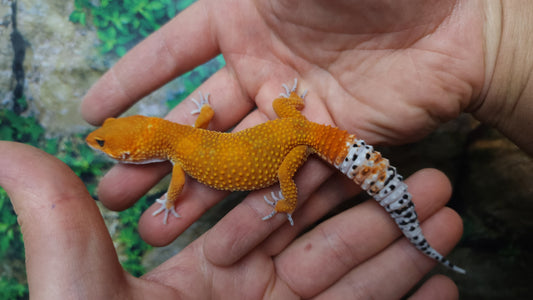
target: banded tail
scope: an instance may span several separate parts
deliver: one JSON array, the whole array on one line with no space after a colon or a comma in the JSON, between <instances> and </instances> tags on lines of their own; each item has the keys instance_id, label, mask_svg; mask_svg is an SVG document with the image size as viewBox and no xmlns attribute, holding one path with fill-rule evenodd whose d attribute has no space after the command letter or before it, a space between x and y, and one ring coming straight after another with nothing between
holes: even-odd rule
<instances>
[{"instance_id":1,"label":"banded tail","mask_svg":"<svg viewBox=\"0 0 533 300\"><path fill-rule=\"evenodd\" d=\"M390 165L388 160L382 157L380 153L374 150L372 146L366 144L363 140L357 139L352 134L346 143L346 150L342 152L336 157L321 155L322 158L328 161L348 177L356 183L379 203L390 215L395 221L402 232L415 247L428 256L439 262L443 265L461 274L466 274L465 270L453 264L447 259L430 246L422 232L414 204L411 199L411 195L407 190L407 186L403 181L403 177L397 173L396 168Z\"/></svg>"}]
</instances>

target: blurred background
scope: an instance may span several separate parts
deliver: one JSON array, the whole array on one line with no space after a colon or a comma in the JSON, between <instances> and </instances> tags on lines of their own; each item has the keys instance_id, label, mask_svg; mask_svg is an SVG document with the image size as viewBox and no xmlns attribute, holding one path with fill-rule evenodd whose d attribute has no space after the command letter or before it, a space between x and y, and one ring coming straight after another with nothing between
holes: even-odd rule
<instances>
[{"instance_id":1,"label":"blurred background","mask_svg":"<svg viewBox=\"0 0 533 300\"><path fill-rule=\"evenodd\" d=\"M0 139L26 143L42 149L64 161L82 178L93 196L99 178L111 167L112 163L88 148L82 140L92 128L81 119L79 108L82 97L99 77L135 44L194 2L190 0L17 0L0 0ZM460 213L464 222L464 234L460 243L449 256L452 261L468 270L466 275L458 275L438 266L434 271L448 275L459 285L461 299L530 299L533 289L530 283L533 277L533 160L493 129L480 124L466 114L444 125L419 143L379 149L406 176L421 168L432 167L444 171L452 181L454 193L449 205ZM99 205L124 268L136 276L140 276L178 252L209 228L244 197L246 193L234 193L209 211L168 247L155 248L144 243L137 234L137 221L141 213L159 196L165 192L168 184L168 177L145 196L133 207L122 212L112 212ZM5 192L0 188L0 299L28 299L25 273L24 247L13 209ZM225 64L223 57L219 57L181 76L145 98L126 113L163 116L195 89L207 78Z\"/></svg>"}]
</instances>

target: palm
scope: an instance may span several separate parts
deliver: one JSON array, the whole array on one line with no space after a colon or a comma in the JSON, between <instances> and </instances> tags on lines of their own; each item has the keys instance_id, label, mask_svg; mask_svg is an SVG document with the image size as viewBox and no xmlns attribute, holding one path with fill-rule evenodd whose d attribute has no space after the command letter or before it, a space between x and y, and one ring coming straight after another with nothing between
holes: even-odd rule
<instances>
[{"instance_id":1,"label":"palm","mask_svg":"<svg viewBox=\"0 0 533 300\"><path fill-rule=\"evenodd\" d=\"M235 77L243 93L256 101L261 111L270 112L272 97L277 92L280 78L300 77L303 83L301 87L310 90L307 113L314 121L334 123L373 142L400 144L420 138L435 128L439 123L456 117L480 91L483 78L483 66L480 35L481 19L459 16L466 13L452 7L454 3L423 1L417 4L409 3L409 7L396 3L397 7L371 11L366 4L355 3L336 7L332 1L315 1L316 6L291 1L285 6L277 2L268 4L257 1L256 6L245 2L233 11L235 15L229 17L217 13L213 23L220 40L220 50L227 60L229 72ZM467 19L469 23L457 22L453 19ZM224 7L225 3L220 3L218 8Z\"/></svg>"},{"instance_id":2,"label":"palm","mask_svg":"<svg viewBox=\"0 0 533 300\"><path fill-rule=\"evenodd\" d=\"M296 1L264 2L235 1L230 6L226 1L200 2L204 7L196 9L206 16L206 24L201 24L201 19L178 22L179 17L163 32L174 31L181 26L201 27L188 39L185 32L160 34L156 37L171 57L155 57L156 62L139 61L142 67L154 65L154 69L145 70L146 74L154 75L151 83L137 75L120 74L118 86L124 91L113 89L110 96L103 81L94 88L85 101L82 111L88 120L97 123L109 115L121 112L143 95L177 75L183 69L191 68L220 51L227 61L227 66L200 89L214 92L213 101L224 103L217 112L228 117L217 119L219 129L231 128L254 107L248 103L250 98L273 119L271 101L279 92L281 83L300 77L302 88L310 90L307 115L315 122L330 122L356 133L374 143L400 144L420 138L435 128L439 123L453 118L470 105L470 100L479 94L483 80L482 32L482 19L468 7L469 3L460 5L453 1L394 2L395 8L377 3L353 2L315 1L304 5ZM103 111L98 99L110 99L97 96L125 97L118 106ZM153 48L144 46L129 53L131 57L137 59L141 52ZM121 71L120 62L114 72L130 71L135 62L128 61L130 68ZM193 52L185 51L182 39ZM198 38L198 30L207 35Z\"/></svg>"},{"instance_id":3,"label":"palm","mask_svg":"<svg viewBox=\"0 0 533 300\"><path fill-rule=\"evenodd\" d=\"M409 3L395 8L380 7L377 3L318 1L253 2L247 1L200 1L131 51L93 87L84 100L82 112L89 122L99 124L107 117L120 114L140 98L178 75L222 52L228 64L203 84L199 90L212 93L211 103L217 113L211 129L225 130L238 124L236 129L252 126L275 116L270 103L281 92L280 85L299 77L302 89L309 89L304 113L311 121L333 124L355 133L372 143L402 143L422 137L442 122L458 115L479 92L483 78L481 39L481 20L468 14L466 6L441 1ZM227 291L229 283L236 287L235 292L254 296L281 280L281 291L304 297L321 293L361 261L353 261L353 256L370 258L398 237L394 224L380 209L369 204L376 217L382 216L381 230L361 214L361 221L352 227L353 241L364 243L376 236L385 238L363 255L348 252L350 264L341 259L335 264L339 250L330 248L318 266L330 266L319 272L307 269L306 262L316 260L306 249L305 239L293 241L302 229L316 221L343 199L355 193L354 189L341 188L338 180L330 180L317 189L329 177L328 168L311 161L299 175L308 178L304 181L296 178L302 200L310 198L295 214L296 228L279 227L283 221L261 222L258 212L269 213L258 193L253 193L204 236L181 254L146 276L171 285L184 287L206 277L191 276L189 270L207 266L211 281L199 281L213 289L196 288L191 293ZM167 244L192 223L208 208L220 200L222 195L190 181L178 205L182 218L163 227L160 220L146 213L140 220L139 230L145 239L155 245ZM111 208L123 209L131 205L169 170L161 166L134 167L119 165L102 180L99 190L100 200ZM191 124L192 103L187 100L167 115L170 120ZM328 230L340 235L334 228L349 228L336 219L311 236L320 240ZM364 268L353 277L364 289L381 281L366 277ZM253 278L241 272L255 267L262 272ZM186 276L161 276L170 270ZM438 206L424 214L435 213ZM238 288L249 283L250 289Z\"/></svg>"}]
</instances>

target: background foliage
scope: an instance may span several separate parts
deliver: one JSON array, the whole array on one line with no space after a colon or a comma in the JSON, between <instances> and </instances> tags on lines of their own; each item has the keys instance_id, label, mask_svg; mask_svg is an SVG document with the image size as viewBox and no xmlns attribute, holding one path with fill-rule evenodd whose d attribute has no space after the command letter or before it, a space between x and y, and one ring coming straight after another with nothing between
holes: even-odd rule
<instances>
[{"instance_id":1,"label":"background foliage","mask_svg":"<svg viewBox=\"0 0 533 300\"><path fill-rule=\"evenodd\" d=\"M82 26L90 26L97 31L100 42L100 50L103 55L113 55L122 56L133 46L191 4L195 0L121 0L117 1L105 0L98 1L86 0L74 0L75 9L69 17L69 20ZM0 114L0 140L16 141L29 144L42 149L63 161L83 180L91 194L95 196L95 188L100 177L112 165L85 145L84 138L86 133L54 138L45 138L45 131L34 116L19 115L8 109L1 109ZM25 274L23 241L14 211L5 191L0 188L0 263L0 299L25 299L29 297ZM137 232L137 222L140 214L155 200L149 197L142 197L134 207L119 213L114 239L119 251L122 265L128 271L137 277L146 272L140 262L144 253L151 248L141 240ZM224 59L220 56L210 62L191 71L180 77L184 87L181 91L167 100L168 107L172 108L192 92L207 78L224 65ZM28 107L28 103L24 97L15 100L25 111Z\"/></svg>"},{"instance_id":2,"label":"background foliage","mask_svg":"<svg viewBox=\"0 0 533 300\"><path fill-rule=\"evenodd\" d=\"M4 262L0 268L0 299L21 299L29 297L25 279L24 261L25 259L22 237L15 213L5 190L0 188L0 262ZM5 109L0 111L0 140L7 140L23 142L35 146L39 146L44 130L39 125L36 119L32 117L22 117L9 110ZM24 99L20 99L16 101L23 103L27 106Z\"/></svg>"},{"instance_id":3,"label":"background foliage","mask_svg":"<svg viewBox=\"0 0 533 300\"><path fill-rule=\"evenodd\" d=\"M133 46L151 33L159 28L178 13L196 1L193 0L101 0L97 5L90 0L74 0L75 9L70 16L71 21L85 26L94 25L101 43L100 50L102 54L113 53L121 57ZM185 74L180 77L185 89L167 101L168 107L171 108L178 104L212 74L225 65L224 58L220 55L211 61Z\"/></svg>"},{"instance_id":4,"label":"background foliage","mask_svg":"<svg viewBox=\"0 0 533 300\"><path fill-rule=\"evenodd\" d=\"M154 31L173 17L179 12L195 1L193 0L185 0L181 1L163 0L102 0L97 4L90 0L75 0L75 11L69 16L72 22L84 25L91 23L97 28L98 36L102 42L101 51L105 53L112 51L121 56L125 54L129 48Z\"/></svg>"}]
</instances>

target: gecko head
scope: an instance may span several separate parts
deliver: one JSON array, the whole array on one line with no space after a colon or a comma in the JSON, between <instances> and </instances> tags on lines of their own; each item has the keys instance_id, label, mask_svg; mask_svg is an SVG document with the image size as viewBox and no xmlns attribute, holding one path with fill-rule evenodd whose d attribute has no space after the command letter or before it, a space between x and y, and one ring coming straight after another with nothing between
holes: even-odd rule
<instances>
[{"instance_id":1,"label":"gecko head","mask_svg":"<svg viewBox=\"0 0 533 300\"><path fill-rule=\"evenodd\" d=\"M151 157L144 150L148 145L151 139L147 137L147 133L153 126L152 121L156 118L152 118L141 116L132 116L120 118L110 118L106 119L102 126L92 132L86 137L86 141L89 146L94 149L103 152L111 158L126 163L143 163L152 162L158 160Z\"/></svg>"}]
</instances>

